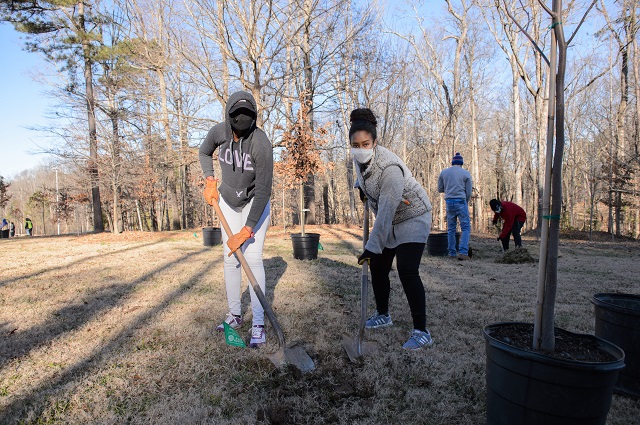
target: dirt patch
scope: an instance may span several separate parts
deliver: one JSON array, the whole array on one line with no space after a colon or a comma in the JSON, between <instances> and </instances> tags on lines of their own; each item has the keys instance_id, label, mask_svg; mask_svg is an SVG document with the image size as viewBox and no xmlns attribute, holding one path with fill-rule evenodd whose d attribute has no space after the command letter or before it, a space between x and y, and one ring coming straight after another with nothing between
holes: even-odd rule
<instances>
[{"instance_id":1,"label":"dirt patch","mask_svg":"<svg viewBox=\"0 0 640 425\"><path fill-rule=\"evenodd\" d=\"M519 264L524 263L535 262L536 260L534 259L526 248L515 248L517 249L507 251L500 257L495 260L496 263L511 264Z\"/></svg>"}]
</instances>

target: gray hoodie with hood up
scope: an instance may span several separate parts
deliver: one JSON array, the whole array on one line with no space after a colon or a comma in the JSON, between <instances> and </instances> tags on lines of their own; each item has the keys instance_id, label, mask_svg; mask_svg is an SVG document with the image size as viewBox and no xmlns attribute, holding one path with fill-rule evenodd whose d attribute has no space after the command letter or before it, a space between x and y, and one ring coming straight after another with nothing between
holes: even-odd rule
<instances>
[{"instance_id":1,"label":"gray hoodie with hood up","mask_svg":"<svg viewBox=\"0 0 640 425\"><path fill-rule=\"evenodd\" d=\"M219 148L218 157L221 169L221 182L219 188L219 193L228 205L235 208L242 208L254 199L245 225L255 228L271 196L273 173L273 153L272 146L264 131L254 125L249 134L235 142L230 122L229 112L234 105L239 102L246 103L246 107L257 113L256 101L251 94L243 91L233 93L230 97L225 108L225 121L217 124L210 129L199 149L199 159L205 177L214 176L212 157L214 151Z\"/></svg>"}]
</instances>

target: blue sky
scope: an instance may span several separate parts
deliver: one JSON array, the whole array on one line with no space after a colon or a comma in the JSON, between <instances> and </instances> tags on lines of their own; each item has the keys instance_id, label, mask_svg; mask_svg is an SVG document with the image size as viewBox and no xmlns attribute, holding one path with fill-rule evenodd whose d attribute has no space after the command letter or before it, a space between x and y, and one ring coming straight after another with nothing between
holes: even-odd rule
<instances>
[{"instance_id":1,"label":"blue sky","mask_svg":"<svg viewBox=\"0 0 640 425\"><path fill-rule=\"evenodd\" d=\"M45 140L42 134L25 127L46 124L45 116L48 105L48 100L43 94L44 87L40 83L34 82L29 73L46 64L38 54L22 50L23 42L19 41L21 36L8 23L0 23L0 30L0 173L6 180L25 170L34 168L48 160L46 155L32 153L40 150L36 144L43 145Z\"/></svg>"}]
</instances>

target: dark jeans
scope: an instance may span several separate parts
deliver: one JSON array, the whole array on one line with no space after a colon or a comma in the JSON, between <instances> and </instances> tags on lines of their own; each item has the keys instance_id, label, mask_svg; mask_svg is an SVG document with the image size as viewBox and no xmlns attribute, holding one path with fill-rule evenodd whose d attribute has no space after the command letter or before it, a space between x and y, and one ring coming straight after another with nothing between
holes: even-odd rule
<instances>
[{"instance_id":1,"label":"dark jeans","mask_svg":"<svg viewBox=\"0 0 640 425\"><path fill-rule=\"evenodd\" d=\"M424 243L405 243L393 249L385 248L381 254L375 254L371 256L370 264L372 285L378 313L383 314L388 314L389 310L390 283L389 274L395 256L399 277L408 301L415 329L426 331L426 313L425 290L419 274L419 267L425 245Z\"/></svg>"},{"instance_id":2,"label":"dark jeans","mask_svg":"<svg viewBox=\"0 0 640 425\"><path fill-rule=\"evenodd\" d=\"M510 236L513 235L514 243L516 248L522 247L521 234L521 230L525 223L515 220L512 226L510 233L506 237L502 239L503 249L508 251L509 247Z\"/></svg>"}]
</instances>

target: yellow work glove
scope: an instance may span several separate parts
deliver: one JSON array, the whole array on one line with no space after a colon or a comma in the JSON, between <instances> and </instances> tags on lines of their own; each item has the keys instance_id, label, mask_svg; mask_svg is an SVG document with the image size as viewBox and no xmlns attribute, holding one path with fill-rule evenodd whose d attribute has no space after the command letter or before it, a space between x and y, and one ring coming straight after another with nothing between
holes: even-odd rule
<instances>
[{"instance_id":1,"label":"yellow work glove","mask_svg":"<svg viewBox=\"0 0 640 425\"><path fill-rule=\"evenodd\" d=\"M235 251L241 247L244 242L253 236L253 233L248 226L244 226L239 233L233 235L227 240L227 245L231 250L228 256L231 256Z\"/></svg>"},{"instance_id":2,"label":"yellow work glove","mask_svg":"<svg viewBox=\"0 0 640 425\"><path fill-rule=\"evenodd\" d=\"M213 205L213 200L219 201L219 195L217 187L218 179L212 178L211 177L206 179L206 186L203 194L206 201L209 205Z\"/></svg>"}]
</instances>

